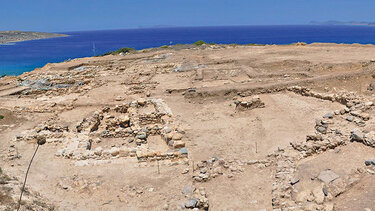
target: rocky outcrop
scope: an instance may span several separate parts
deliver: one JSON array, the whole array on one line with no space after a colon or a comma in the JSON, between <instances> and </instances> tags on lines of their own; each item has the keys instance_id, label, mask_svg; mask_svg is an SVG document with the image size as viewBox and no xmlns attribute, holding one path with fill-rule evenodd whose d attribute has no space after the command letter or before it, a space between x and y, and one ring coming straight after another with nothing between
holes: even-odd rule
<instances>
[{"instance_id":1,"label":"rocky outcrop","mask_svg":"<svg viewBox=\"0 0 375 211\"><path fill-rule=\"evenodd\" d=\"M240 98L234 101L234 103L236 106L236 110L242 111L245 110L250 110L256 108L264 108L265 106L265 104L261 101L260 97L256 95L257 96L247 97Z\"/></svg>"}]
</instances>

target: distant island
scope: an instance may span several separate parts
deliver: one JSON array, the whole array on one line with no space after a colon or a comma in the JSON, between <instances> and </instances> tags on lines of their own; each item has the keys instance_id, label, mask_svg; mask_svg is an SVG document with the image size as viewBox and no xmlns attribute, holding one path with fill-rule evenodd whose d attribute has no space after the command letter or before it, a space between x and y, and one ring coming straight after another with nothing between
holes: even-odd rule
<instances>
[{"instance_id":1,"label":"distant island","mask_svg":"<svg viewBox=\"0 0 375 211\"><path fill-rule=\"evenodd\" d=\"M319 25L360 25L371 26L375 26L375 22L369 22L361 21L363 22L355 21L344 22L342 21L336 21L332 20L330 21L319 22L317 21L312 21L308 24Z\"/></svg>"},{"instance_id":2,"label":"distant island","mask_svg":"<svg viewBox=\"0 0 375 211\"><path fill-rule=\"evenodd\" d=\"M0 31L0 44L2 44L12 42L17 42L30 40L43 39L56 37L60 37L67 36L67 35L55 33L35 32L15 31Z\"/></svg>"}]
</instances>

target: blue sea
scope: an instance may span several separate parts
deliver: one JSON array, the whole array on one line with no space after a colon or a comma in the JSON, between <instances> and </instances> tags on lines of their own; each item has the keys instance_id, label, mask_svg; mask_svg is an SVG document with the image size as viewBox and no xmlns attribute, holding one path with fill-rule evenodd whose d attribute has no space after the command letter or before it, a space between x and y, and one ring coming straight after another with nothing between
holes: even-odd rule
<instances>
[{"instance_id":1,"label":"blue sea","mask_svg":"<svg viewBox=\"0 0 375 211\"><path fill-rule=\"evenodd\" d=\"M0 45L0 76L4 74L11 75L18 75L24 72L43 66L47 63L54 62L61 62L68 59L98 55L124 47L131 47L139 50L144 48L157 47L164 45L183 44L192 43L199 40L216 43L229 44L233 43L242 44L254 43L261 44L288 44L298 42L304 42L308 43L317 42L349 43L375 44L375 26L340 26L318 25L292 25L290 26L234 26L212 27L191 27L157 28L129 29L115 30L88 31L68 32L60 32L71 36L66 37L54 38L13 43L9 45Z\"/></svg>"}]
</instances>

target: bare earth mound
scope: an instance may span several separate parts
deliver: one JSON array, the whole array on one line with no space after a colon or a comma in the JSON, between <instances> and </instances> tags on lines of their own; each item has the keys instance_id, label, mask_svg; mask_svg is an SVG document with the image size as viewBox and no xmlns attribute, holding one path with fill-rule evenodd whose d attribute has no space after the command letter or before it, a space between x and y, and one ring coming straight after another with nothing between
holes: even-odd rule
<instances>
[{"instance_id":1,"label":"bare earth mound","mask_svg":"<svg viewBox=\"0 0 375 211\"><path fill-rule=\"evenodd\" d=\"M26 169L39 137L45 137L47 143L40 148L31 169L27 185L28 193L24 199L22 209L31 210L227 210L375 210L375 190L372 182L375 178L375 113L374 100L375 46L365 45L310 44L312 45L264 46L205 45L148 49L124 55L77 59L59 64L49 64L44 67L17 77L0 78L0 134L1 166L5 176L0 176L1 208L14 209Z\"/></svg>"}]
</instances>

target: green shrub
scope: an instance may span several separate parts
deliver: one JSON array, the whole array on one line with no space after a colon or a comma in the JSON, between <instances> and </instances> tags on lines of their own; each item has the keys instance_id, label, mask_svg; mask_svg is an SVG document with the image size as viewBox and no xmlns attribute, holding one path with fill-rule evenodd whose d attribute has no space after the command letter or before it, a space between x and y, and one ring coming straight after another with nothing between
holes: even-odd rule
<instances>
[{"instance_id":1,"label":"green shrub","mask_svg":"<svg viewBox=\"0 0 375 211\"><path fill-rule=\"evenodd\" d=\"M108 52L102 55L102 56L111 55L117 55L121 53L130 53L135 51L135 49L133 48L124 47L124 48L119 49L115 51Z\"/></svg>"},{"instance_id":2,"label":"green shrub","mask_svg":"<svg viewBox=\"0 0 375 211\"><path fill-rule=\"evenodd\" d=\"M192 44L200 46L204 44L208 44L202 40L198 40L200 41L196 41L196 42Z\"/></svg>"},{"instance_id":3,"label":"green shrub","mask_svg":"<svg viewBox=\"0 0 375 211\"><path fill-rule=\"evenodd\" d=\"M0 115L0 119L4 119L4 116L2 115Z\"/></svg>"}]
</instances>

